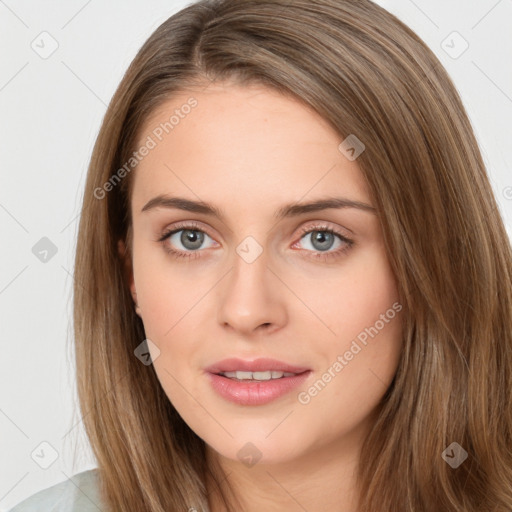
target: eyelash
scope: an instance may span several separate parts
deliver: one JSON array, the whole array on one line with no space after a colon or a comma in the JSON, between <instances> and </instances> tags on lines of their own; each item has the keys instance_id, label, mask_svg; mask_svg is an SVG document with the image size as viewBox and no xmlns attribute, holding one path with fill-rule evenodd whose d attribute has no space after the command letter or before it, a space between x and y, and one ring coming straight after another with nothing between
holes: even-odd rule
<instances>
[{"instance_id":1,"label":"eyelash","mask_svg":"<svg viewBox=\"0 0 512 512\"><path fill-rule=\"evenodd\" d=\"M305 235L316 231L329 233L338 237L346 244L343 248L330 252L325 252L317 251L307 257L317 260L319 259L326 261L331 259L340 257L354 245L354 241L346 237L337 231L325 225L319 225L317 226L310 226L301 228L300 239ZM192 222L188 223L176 225L172 228L164 231L160 238L156 241L162 244L166 252L177 258L184 258L191 260L199 257L200 250L186 252L173 249L166 243L167 239L175 233L185 230L196 231L201 232L209 236L204 230L200 228L198 224ZM308 250L307 252L313 252Z\"/></svg>"}]
</instances>

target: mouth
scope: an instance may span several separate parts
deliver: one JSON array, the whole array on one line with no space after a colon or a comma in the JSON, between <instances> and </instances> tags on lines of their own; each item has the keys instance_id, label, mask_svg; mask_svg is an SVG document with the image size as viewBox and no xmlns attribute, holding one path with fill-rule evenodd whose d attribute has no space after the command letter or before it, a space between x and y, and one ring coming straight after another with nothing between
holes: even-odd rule
<instances>
[{"instance_id":1,"label":"mouth","mask_svg":"<svg viewBox=\"0 0 512 512\"><path fill-rule=\"evenodd\" d=\"M250 361L234 358L221 361L205 369L213 390L222 398L238 405L263 405L286 395L305 381L312 372L311 369L294 365L271 359L259 359Z\"/></svg>"}]
</instances>

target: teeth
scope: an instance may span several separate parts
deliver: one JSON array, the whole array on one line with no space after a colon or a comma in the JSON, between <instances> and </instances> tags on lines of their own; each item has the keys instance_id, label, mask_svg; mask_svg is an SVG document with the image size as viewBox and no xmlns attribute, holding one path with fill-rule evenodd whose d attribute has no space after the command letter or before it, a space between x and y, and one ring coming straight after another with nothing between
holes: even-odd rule
<instances>
[{"instance_id":1,"label":"teeth","mask_svg":"<svg viewBox=\"0 0 512 512\"><path fill-rule=\"evenodd\" d=\"M278 379L284 377L294 376L296 374L294 373L278 371L262 371L258 372L236 371L232 371L228 372L221 372L221 374L228 378L235 378L239 380L265 380Z\"/></svg>"}]
</instances>

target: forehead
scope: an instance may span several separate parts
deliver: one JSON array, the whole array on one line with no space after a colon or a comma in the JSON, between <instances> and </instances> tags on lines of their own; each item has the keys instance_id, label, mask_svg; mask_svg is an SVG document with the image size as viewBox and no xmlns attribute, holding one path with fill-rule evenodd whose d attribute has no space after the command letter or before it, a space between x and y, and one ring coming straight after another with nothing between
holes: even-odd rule
<instances>
[{"instance_id":1,"label":"forehead","mask_svg":"<svg viewBox=\"0 0 512 512\"><path fill-rule=\"evenodd\" d=\"M298 100L262 86L242 86L223 83L212 85L203 90L193 89L179 92L156 109L143 125L139 135L137 148L150 140L152 148L140 161L134 173L132 204L136 212L154 195L165 193L178 193L194 198L223 202L242 201L248 206L261 208L262 202L281 204L284 200L298 201L303 197L339 193L356 200L370 202L364 180L356 161L349 161L338 148L343 138L318 114Z\"/></svg>"}]
</instances>

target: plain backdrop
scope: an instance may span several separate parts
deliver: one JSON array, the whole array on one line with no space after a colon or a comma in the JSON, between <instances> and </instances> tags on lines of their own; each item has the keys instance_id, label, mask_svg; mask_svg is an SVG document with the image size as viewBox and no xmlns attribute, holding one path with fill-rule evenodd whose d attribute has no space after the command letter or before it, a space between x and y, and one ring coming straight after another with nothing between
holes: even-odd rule
<instances>
[{"instance_id":1,"label":"plain backdrop","mask_svg":"<svg viewBox=\"0 0 512 512\"><path fill-rule=\"evenodd\" d=\"M178 0L72 1L0 0L0 233L2 240L0 275L1 344L0 371L0 512L8 509L31 494L96 465L83 430L76 399L72 337L71 292L76 233L87 166L105 109L127 66L145 40L164 20L191 2ZM512 0L382 0L377 1L411 27L435 52L455 82L473 124L508 231L512 225L512 59Z\"/></svg>"}]
</instances>

